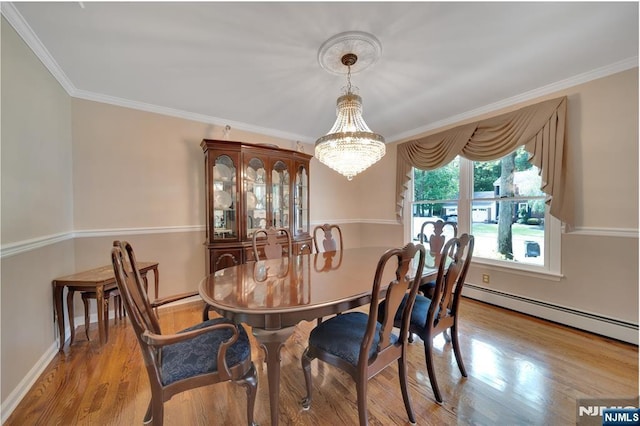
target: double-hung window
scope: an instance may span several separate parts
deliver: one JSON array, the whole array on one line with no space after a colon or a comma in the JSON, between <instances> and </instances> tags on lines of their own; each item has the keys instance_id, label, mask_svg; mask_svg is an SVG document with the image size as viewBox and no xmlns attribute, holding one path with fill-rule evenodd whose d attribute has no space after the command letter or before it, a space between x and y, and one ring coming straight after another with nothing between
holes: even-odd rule
<instances>
[{"instance_id":1,"label":"double-hung window","mask_svg":"<svg viewBox=\"0 0 640 426\"><path fill-rule=\"evenodd\" d=\"M528 162L528 153L521 147L501 159L485 162L471 161L458 156L445 166L429 171L413 168L411 210L410 223L406 225L410 230L412 240L417 240L422 222L436 218L458 223L458 234L465 233L474 234L475 242L473 261L499 268L513 269L526 273L550 275L556 278L560 276L560 221L550 215L545 201L547 196L540 190L541 180L538 169Z\"/></svg>"}]
</instances>

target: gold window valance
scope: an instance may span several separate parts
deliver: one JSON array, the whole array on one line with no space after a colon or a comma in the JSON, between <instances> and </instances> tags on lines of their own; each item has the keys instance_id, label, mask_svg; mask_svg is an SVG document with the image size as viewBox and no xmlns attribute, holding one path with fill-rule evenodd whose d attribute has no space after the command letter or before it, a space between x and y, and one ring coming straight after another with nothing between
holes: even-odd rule
<instances>
[{"instance_id":1,"label":"gold window valance","mask_svg":"<svg viewBox=\"0 0 640 426\"><path fill-rule=\"evenodd\" d=\"M476 122L459 126L433 135L399 144L397 148L396 209L398 218L401 219L404 194L411 176L412 167L427 170L431 170L446 165L458 155L473 161L488 161L500 159L522 145L530 154L530 162L539 168L542 182L541 190L551 197L546 201L550 206L550 214L568 224L573 224L573 202L568 197L565 178L567 174L564 150L566 111L567 97L561 97L536 104L494 117Z\"/></svg>"}]
</instances>

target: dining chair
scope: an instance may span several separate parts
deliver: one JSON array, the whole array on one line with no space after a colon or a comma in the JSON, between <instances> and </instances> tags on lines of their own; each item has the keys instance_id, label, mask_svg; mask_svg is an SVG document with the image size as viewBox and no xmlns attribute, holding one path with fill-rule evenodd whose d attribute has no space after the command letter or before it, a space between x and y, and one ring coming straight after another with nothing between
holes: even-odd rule
<instances>
[{"instance_id":1,"label":"dining chair","mask_svg":"<svg viewBox=\"0 0 640 426\"><path fill-rule=\"evenodd\" d=\"M316 326L310 333L308 345L302 356L302 366L305 378L307 394L302 401L302 407L309 410L312 400L312 386L311 361L317 358L346 372L352 377L356 384L359 425L367 425L367 382L394 361L398 361L399 380L406 411L410 421L415 424L415 420L407 387L407 363L406 354L408 329L411 309L416 296L420 279L420 272L424 268L425 250L423 246L410 243L402 248L389 249L381 256L376 267L368 316L363 312L347 312L329 319ZM387 302L387 311L395 313L403 300L405 301L399 336L393 333L394 322L393 315L386 315L384 320L379 323L378 303L384 298ZM381 280L386 267L395 268L395 279L388 283Z\"/></svg>"},{"instance_id":2,"label":"dining chair","mask_svg":"<svg viewBox=\"0 0 640 426\"><path fill-rule=\"evenodd\" d=\"M439 334L449 330L457 364L463 377L467 377L466 371L461 354L458 333L458 315L460 300L466 276L473 253L474 245L474 237L468 234L464 234L457 238L453 238L448 241L443 248L443 253L452 253L452 257L442 256L439 264L434 293L431 298L418 294L415 299L409 325L409 333L415 333L423 340L427 369L432 389L436 399L441 404L443 400L437 382L433 361L433 338ZM404 326L403 307L411 301L409 297L405 297L398 310L394 311L388 309L386 300L379 305L379 315L386 320L388 312L396 312L394 322L396 327Z\"/></svg>"},{"instance_id":3,"label":"dining chair","mask_svg":"<svg viewBox=\"0 0 640 426\"><path fill-rule=\"evenodd\" d=\"M316 226L313 231L313 242L316 253L343 250L343 240L341 228L335 224L328 224L326 223L322 225ZM318 244L322 238L322 247Z\"/></svg>"},{"instance_id":4,"label":"dining chair","mask_svg":"<svg viewBox=\"0 0 640 426\"><path fill-rule=\"evenodd\" d=\"M428 243L430 254L435 256L441 252L447 240L447 237L457 237L457 223L446 221L439 219L437 220L428 220L423 222L418 237L421 244Z\"/></svg>"},{"instance_id":5,"label":"dining chair","mask_svg":"<svg viewBox=\"0 0 640 426\"><path fill-rule=\"evenodd\" d=\"M314 228L312 237L315 250L316 253L322 253L325 260L324 268L331 269L331 261L333 257L327 254L338 252L340 253L340 264L342 258L343 240L341 228L338 225L325 223ZM317 324L319 324L324 320L320 316L317 320ZM317 265L314 265L317 271ZM322 244L318 243L322 240Z\"/></svg>"},{"instance_id":6,"label":"dining chair","mask_svg":"<svg viewBox=\"0 0 640 426\"><path fill-rule=\"evenodd\" d=\"M453 238L457 237L457 223L439 219L435 221L429 220L422 223L420 231L418 235L421 244L427 243L429 247L429 255L426 262L427 267L436 268L438 267L443 248L448 238ZM429 297L432 296L435 285L435 280L420 284L419 292Z\"/></svg>"},{"instance_id":7,"label":"dining chair","mask_svg":"<svg viewBox=\"0 0 640 426\"><path fill-rule=\"evenodd\" d=\"M225 318L216 318L193 326L174 334L163 334L158 319L152 309L156 307L192 296L194 292L158 299L151 303L147 299L132 247L128 242L123 241L113 246L111 256L117 285L138 340L151 386L151 400L144 418L144 424L163 425L164 403L175 395L184 391L221 382L233 381L245 388L247 396L247 419L249 425L255 425L253 415L257 389L257 373L251 358L251 348L248 336L244 328ZM125 266L128 261L132 268Z\"/></svg>"},{"instance_id":8,"label":"dining chair","mask_svg":"<svg viewBox=\"0 0 640 426\"><path fill-rule=\"evenodd\" d=\"M287 228L281 228L272 227L265 229L261 229L254 231L252 241L254 260L275 259L279 259L285 256L289 257L292 253L292 240L290 232ZM261 248L265 256L260 256L260 252L257 243L263 233L266 238L266 244ZM282 246L279 240L284 235L286 247Z\"/></svg>"}]
</instances>

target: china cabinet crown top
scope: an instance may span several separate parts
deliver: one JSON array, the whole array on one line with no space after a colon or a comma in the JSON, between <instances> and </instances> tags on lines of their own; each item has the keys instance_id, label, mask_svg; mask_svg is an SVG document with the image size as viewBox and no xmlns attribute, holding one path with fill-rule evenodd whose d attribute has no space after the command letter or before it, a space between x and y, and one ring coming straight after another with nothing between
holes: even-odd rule
<instances>
[{"instance_id":1,"label":"china cabinet crown top","mask_svg":"<svg viewBox=\"0 0 640 426\"><path fill-rule=\"evenodd\" d=\"M295 150L280 147L274 144L260 143L250 143L246 142L225 140L203 139L201 143L201 147L205 151L209 149L220 149L241 151L243 149L252 149L276 151L286 153L295 157L310 159L313 155Z\"/></svg>"}]
</instances>

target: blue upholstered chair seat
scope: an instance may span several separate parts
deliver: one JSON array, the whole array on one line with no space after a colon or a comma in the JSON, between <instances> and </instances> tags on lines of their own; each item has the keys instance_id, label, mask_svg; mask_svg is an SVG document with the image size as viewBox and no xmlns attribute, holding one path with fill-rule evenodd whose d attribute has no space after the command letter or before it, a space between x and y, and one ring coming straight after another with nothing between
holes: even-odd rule
<instances>
[{"instance_id":1,"label":"blue upholstered chair seat","mask_svg":"<svg viewBox=\"0 0 640 426\"><path fill-rule=\"evenodd\" d=\"M419 334L421 334L425 329L428 311L432 300L419 294L417 294L411 314L410 323L410 328L414 330L419 329ZM408 295L405 295L396 313L394 321L397 324L401 323L402 318L402 314ZM379 317L384 316L384 300L379 306Z\"/></svg>"},{"instance_id":2,"label":"blue upholstered chair seat","mask_svg":"<svg viewBox=\"0 0 640 426\"><path fill-rule=\"evenodd\" d=\"M357 365L361 343L365 334L368 320L368 315L361 312L350 312L335 317L323 322L313 329L310 334L309 341L310 346L314 346L341 358L355 366ZM374 340L369 353L369 358L375 354L379 339L379 331L381 326L378 322ZM391 342L395 344L399 338L393 333L391 336Z\"/></svg>"},{"instance_id":3,"label":"blue upholstered chair seat","mask_svg":"<svg viewBox=\"0 0 640 426\"><path fill-rule=\"evenodd\" d=\"M426 295L431 294L432 294L435 289L436 283L435 281L431 281L420 285L419 290L421 292Z\"/></svg>"},{"instance_id":4,"label":"blue upholstered chair seat","mask_svg":"<svg viewBox=\"0 0 640 426\"><path fill-rule=\"evenodd\" d=\"M162 364L161 369L163 385L167 385L179 380L199 375L217 371L218 367L217 355L221 344L232 336L231 330L225 329L221 330L215 330L185 341L162 347ZM237 341L229 347L226 353L226 360L227 364L230 368L251 356L250 342L243 326L237 325L239 336ZM216 318L201 323L181 331L180 333L206 327L215 324L226 323L233 324L233 322L224 318Z\"/></svg>"}]
</instances>

